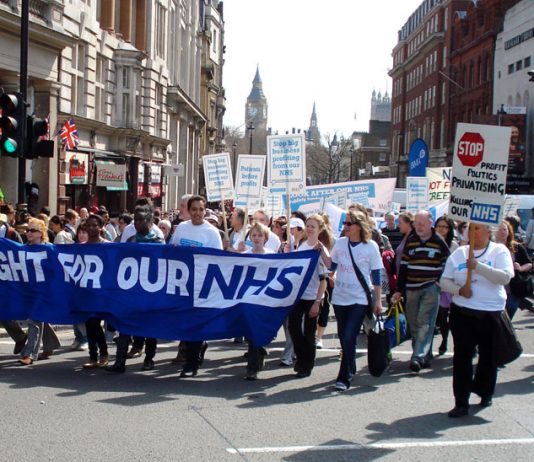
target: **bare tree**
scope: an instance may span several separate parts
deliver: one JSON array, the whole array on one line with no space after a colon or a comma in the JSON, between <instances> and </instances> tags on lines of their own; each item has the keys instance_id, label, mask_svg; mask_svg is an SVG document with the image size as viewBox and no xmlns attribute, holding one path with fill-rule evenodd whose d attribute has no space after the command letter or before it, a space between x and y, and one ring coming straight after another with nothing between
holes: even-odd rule
<instances>
[{"instance_id":1,"label":"bare tree","mask_svg":"<svg viewBox=\"0 0 534 462\"><path fill-rule=\"evenodd\" d=\"M341 137L338 141L337 134L332 137L328 134L324 136L325 145L315 142L309 143L306 148L307 176L312 184L320 184L344 182L352 179L351 168L351 157L353 153L352 140Z\"/></svg>"}]
</instances>

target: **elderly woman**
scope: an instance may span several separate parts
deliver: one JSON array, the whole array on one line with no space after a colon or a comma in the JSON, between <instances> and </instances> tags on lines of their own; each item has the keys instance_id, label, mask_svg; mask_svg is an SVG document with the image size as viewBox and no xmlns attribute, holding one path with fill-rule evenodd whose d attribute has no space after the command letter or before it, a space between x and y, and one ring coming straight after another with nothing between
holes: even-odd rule
<instances>
[{"instance_id":1,"label":"elderly woman","mask_svg":"<svg viewBox=\"0 0 534 462\"><path fill-rule=\"evenodd\" d=\"M502 244L491 242L491 230L487 225L474 224L474 237L473 241L474 257L469 259L469 247L462 246L452 253L447 261L440 283L442 289L453 295L450 313L450 326L454 342L453 373L453 389L455 400L455 407L448 412L449 417L457 418L468 415L470 393L474 392L481 397L480 406L485 408L491 406L497 378L497 365L493 355L493 334L496 324L494 319L505 309L506 297L505 285L509 282L514 273L513 263L509 250ZM473 377L473 357L478 346L479 357L475 373ZM472 271L471 286L467 284L468 269Z\"/></svg>"},{"instance_id":2,"label":"elderly woman","mask_svg":"<svg viewBox=\"0 0 534 462\"><path fill-rule=\"evenodd\" d=\"M374 313L381 312L381 272L383 266L378 244L372 240L372 233L366 216L360 212L350 210L345 218L344 227L345 236L337 240L333 247L331 257L329 257L323 245L319 244L322 259L330 270L336 272L336 277L332 300L338 325L338 335L341 343L342 355L338 374L334 388L339 391L347 390L356 371L355 351L357 338L368 306L367 292L374 291L375 299ZM362 286L355 270L357 266L367 287Z\"/></svg>"},{"instance_id":3,"label":"elderly woman","mask_svg":"<svg viewBox=\"0 0 534 462\"><path fill-rule=\"evenodd\" d=\"M53 350L61 346L57 337L50 324L39 321L27 319L28 329L28 339L24 347L21 352L20 364L26 366L31 365L36 359L47 359L52 355ZM48 239L47 228L43 221L31 217L28 222L28 227L26 231L27 241L27 245L33 245L48 244ZM42 341L43 343L43 353L38 355L40 347Z\"/></svg>"}]
</instances>

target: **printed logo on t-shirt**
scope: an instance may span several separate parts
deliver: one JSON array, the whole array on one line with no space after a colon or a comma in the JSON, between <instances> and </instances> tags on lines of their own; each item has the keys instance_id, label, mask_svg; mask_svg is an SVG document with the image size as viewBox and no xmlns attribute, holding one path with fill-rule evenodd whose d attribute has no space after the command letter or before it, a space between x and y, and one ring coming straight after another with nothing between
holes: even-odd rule
<instances>
[{"instance_id":1,"label":"printed logo on t-shirt","mask_svg":"<svg viewBox=\"0 0 534 462\"><path fill-rule=\"evenodd\" d=\"M202 247L205 245L201 242L190 239L183 238L181 239L180 240L180 244L181 246L194 247Z\"/></svg>"}]
</instances>

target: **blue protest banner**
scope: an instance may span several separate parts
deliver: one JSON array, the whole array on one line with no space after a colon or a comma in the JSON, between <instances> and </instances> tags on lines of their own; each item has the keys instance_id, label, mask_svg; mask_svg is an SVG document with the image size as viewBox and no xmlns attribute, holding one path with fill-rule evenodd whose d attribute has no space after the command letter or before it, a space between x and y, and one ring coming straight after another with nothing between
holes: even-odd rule
<instances>
[{"instance_id":1,"label":"blue protest banner","mask_svg":"<svg viewBox=\"0 0 534 462\"><path fill-rule=\"evenodd\" d=\"M81 322L91 316L97 316L108 321L123 333L164 339L205 340L245 336L259 346L270 342L307 285L317 263L318 251L293 252L289 254L243 255L218 250L145 244L132 244L36 245L26 246L0 238L0 319L31 319L59 324L72 324Z\"/></svg>"},{"instance_id":2,"label":"blue protest banner","mask_svg":"<svg viewBox=\"0 0 534 462\"><path fill-rule=\"evenodd\" d=\"M422 177L426 176L426 170L428 163L428 154L429 154L427 145L423 139L417 138L412 144L410 148L409 155L409 176L414 177Z\"/></svg>"}]
</instances>

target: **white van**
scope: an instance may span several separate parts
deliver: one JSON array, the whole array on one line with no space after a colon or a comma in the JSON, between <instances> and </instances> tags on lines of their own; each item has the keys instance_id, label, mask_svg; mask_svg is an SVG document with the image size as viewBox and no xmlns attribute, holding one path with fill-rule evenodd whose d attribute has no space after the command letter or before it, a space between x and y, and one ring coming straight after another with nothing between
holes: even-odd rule
<instances>
[{"instance_id":1,"label":"white van","mask_svg":"<svg viewBox=\"0 0 534 462\"><path fill-rule=\"evenodd\" d=\"M517 214L521 221L521 227L526 230L527 225L532 216L531 209L534 208L534 195L507 195L506 198L512 198L519 202L518 203L517 210L512 210L513 214Z\"/></svg>"}]
</instances>

